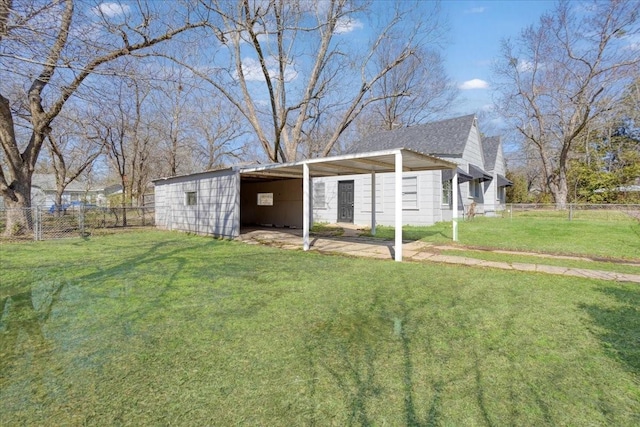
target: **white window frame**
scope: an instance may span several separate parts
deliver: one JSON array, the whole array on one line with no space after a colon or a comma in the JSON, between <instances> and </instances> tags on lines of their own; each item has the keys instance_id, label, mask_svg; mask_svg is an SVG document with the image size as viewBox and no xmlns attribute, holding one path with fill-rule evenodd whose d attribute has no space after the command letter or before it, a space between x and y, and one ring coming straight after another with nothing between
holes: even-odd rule
<instances>
[{"instance_id":1,"label":"white window frame","mask_svg":"<svg viewBox=\"0 0 640 427\"><path fill-rule=\"evenodd\" d=\"M185 197L184 202L185 206L197 206L197 202L198 200L197 195L197 191L185 191Z\"/></svg>"},{"instance_id":2,"label":"white window frame","mask_svg":"<svg viewBox=\"0 0 640 427\"><path fill-rule=\"evenodd\" d=\"M419 210L418 189L418 178L419 177L415 176L402 177L402 210ZM415 190L408 191L407 184L411 185L410 182L414 180ZM407 200L411 195L415 195L415 198L412 200Z\"/></svg>"},{"instance_id":3,"label":"white window frame","mask_svg":"<svg viewBox=\"0 0 640 427\"><path fill-rule=\"evenodd\" d=\"M480 197L481 195L481 183L478 179L474 179L474 180L469 181L469 197L475 199Z\"/></svg>"},{"instance_id":4,"label":"white window frame","mask_svg":"<svg viewBox=\"0 0 640 427\"><path fill-rule=\"evenodd\" d=\"M442 185L442 189L441 204L443 205L450 206L452 202L453 191L452 190L452 180L443 180Z\"/></svg>"},{"instance_id":5,"label":"white window frame","mask_svg":"<svg viewBox=\"0 0 640 427\"><path fill-rule=\"evenodd\" d=\"M313 209L327 209L326 196L326 182L322 181L323 182L313 182Z\"/></svg>"},{"instance_id":6,"label":"white window frame","mask_svg":"<svg viewBox=\"0 0 640 427\"><path fill-rule=\"evenodd\" d=\"M263 192L261 193L257 193L257 198L256 200L257 206L273 206L274 204L274 200L273 193L271 192L269 193Z\"/></svg>"},{"instance_id":7,"label":"white window frame","mask_svg":"<svg viewBox=\"0 0 640 427\"><path fill-rule=\"evenodd\" d=\"M501 203L505 203L506 201L506 187L497 187L498 197L498 201Z\"/></svg>"}]
</instances>

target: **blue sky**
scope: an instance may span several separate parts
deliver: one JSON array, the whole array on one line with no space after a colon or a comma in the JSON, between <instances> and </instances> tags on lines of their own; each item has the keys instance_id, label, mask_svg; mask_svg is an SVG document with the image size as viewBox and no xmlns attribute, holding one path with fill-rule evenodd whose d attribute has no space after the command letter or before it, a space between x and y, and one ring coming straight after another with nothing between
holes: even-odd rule
<instances>
[{"instance_id":1,"label":"blue sky","mask_svg":"<svg viewBox=\"0 0 640 427\"><path fill-rule=\"evenodd\" d=\"M541 15L554 7L555 2L546 0L488 1L444 0L442 4L443 12L448 18L450 29L448 36L449 43L446 44L443 54L448 72L460 89L460 96L454 108L454 113L476 113L492 104L492 91L490 85L492 61L499 56L501 38L516 38L522 29L529 25L536 23Z\"/></svg>"}]
</instances>

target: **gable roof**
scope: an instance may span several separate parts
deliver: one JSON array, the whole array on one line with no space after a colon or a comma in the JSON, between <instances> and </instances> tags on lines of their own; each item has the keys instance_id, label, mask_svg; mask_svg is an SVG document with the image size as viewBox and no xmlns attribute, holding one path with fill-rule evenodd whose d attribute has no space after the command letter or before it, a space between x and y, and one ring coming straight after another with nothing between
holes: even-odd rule
<instances>
[{"instance_id":1,"label":"gable roof","mask_svg":"<svg viewBox=\"0 0 640 427\"><path fill-rule=\"evenodd\" d=\"M56 181L55 174L34 173L32 176L32 179L31 183L32 187L37 187L45 191L56 191ZM65 191L72 192L81 192L86 191L86 186L79 182L74 180L65 187Z\"/></svg>"},{"instance_id":2,"label":"gable roof","mask_svg":"<svg viewBox=\"0 0 640 427\"><path fill-rule=\"evenodd\" d=\"M487 137L482 140L484 155L485 165L485 169L489 171L494 170L495 166L495 162L497 158L498 150L501 143L501 139L500 136L493 136L491 137Z\"/></svg>"},{"instance_id":3,"label":"gable roof","mask_svg":"<svg viewBox=\"0 0 640 427\"><path fill-rule=\"evenodd\" d=\"M428 123L386 131L377 132L369 135L351 146L346 152L351 153L367 152L397 148L404 148L432 155L453 156L462 156L464 150L476 116L472 114L434 122Z\"/></svg>"}]
</instances>

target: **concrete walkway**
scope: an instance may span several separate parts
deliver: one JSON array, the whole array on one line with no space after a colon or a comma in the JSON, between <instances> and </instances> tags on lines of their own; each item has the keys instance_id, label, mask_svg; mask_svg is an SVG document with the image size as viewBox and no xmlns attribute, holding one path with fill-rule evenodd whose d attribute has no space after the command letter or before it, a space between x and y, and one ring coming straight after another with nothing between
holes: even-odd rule
<instances>
[{"instance_id":1,"label":"concrete walkway","mask_svg":"<svg viewBox=\"0 0 640 427\"><path fill-rule=\"evenodd\" d=\"M419 241L406 241L403 248L403 259L407 261L422 262L434 262L500 269L506 270L530 272L623 282L640 283L640 275L597 270L526 263L486 261L462 256L438 254L442 250L460 249L459 247L439 246L432 245ZM393 242L379 240L358 236L358 231L354 229L345 229L343 234L339 236L326 236L311 237L311 250L318 252L379 259L393 259L394 253ZM245 229L237 240L252 244L261 244L288 249L300 250L302 246L302 231L294 229L263 228ZM508 251L494 251L498 253L515 254L548 258L594 261L588 258L573 257Z\"/></svg>"}]
</instances>

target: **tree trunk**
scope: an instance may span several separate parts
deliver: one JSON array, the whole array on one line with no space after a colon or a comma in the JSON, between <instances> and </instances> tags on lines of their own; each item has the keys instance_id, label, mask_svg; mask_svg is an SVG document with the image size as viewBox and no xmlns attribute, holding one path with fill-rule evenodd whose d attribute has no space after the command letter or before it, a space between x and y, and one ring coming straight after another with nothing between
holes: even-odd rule
<instances>
[{"instance_id":1,"label":"tree trunk","mask_svg":"<svg viewBox=\"0 0 640 427\"><path fill-rule=\"evenodd\" d=\"M123 187L123 190L121 198L122 218L122 226L125 227L127 226L126 205L126 189L125 182L123 179L122 183Z\"/></svg>"},{"instance_id":2,"label":"tree trunk","mask_svg":"<svg viewBox=\"0 0 640 427\"><path fill-rule=\"evenodd\" d=\"M55 216L58 217L62 216L64 212L64 210L62 198L62 192L60 191L56 191L54 209Z\"/></svg>"},{"instance_id":3,"label":"tree trunk","mask_svg":"<svg viewBox=\"0 0 640 427\"><path fill-rule=\"evenodd\" d=\"M553 194L556 205L556 209L563 210L567 208L568 189L566 169L560 168L557 180L557 185L554 186L552 194Z\"/></svg>"},{"instance_id":4,"label":"tree trunk","mask_svg":"<svg viewBox=\"0 0 640 427\"><path fill-rule=\"evenodd\" d=\"M12 197L5 197L4 199L7 212L7 220L4 234L7 236L15 236L28 234L33 228L33 223L30 206L31 198L31 175L29 172L28 178L15 180L12 186Z\"/></svg>"}]
</instances>

